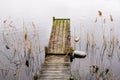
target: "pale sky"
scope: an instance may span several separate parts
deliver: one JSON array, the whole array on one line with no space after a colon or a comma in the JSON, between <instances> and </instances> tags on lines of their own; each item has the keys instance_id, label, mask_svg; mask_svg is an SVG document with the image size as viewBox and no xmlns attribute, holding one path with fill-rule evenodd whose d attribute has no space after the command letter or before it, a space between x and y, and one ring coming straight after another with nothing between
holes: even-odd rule
<instances>
[{"instance_id":1,"label":"pale sky","mask_svg":"<svg viewBox=\"0 0 120 80\"><path fill-rule=\"evenodd\" d=\"M105 13L115 14L113 13L119 14L120 12L120 0L0 0L0 16L14 16L18 17L16 16L25 17L50 17L54 16L59 17L73 17L84 16L88 16L92 14L97 14L95 13L99 10L101 10Z\"/></svg>"}]
</instances>

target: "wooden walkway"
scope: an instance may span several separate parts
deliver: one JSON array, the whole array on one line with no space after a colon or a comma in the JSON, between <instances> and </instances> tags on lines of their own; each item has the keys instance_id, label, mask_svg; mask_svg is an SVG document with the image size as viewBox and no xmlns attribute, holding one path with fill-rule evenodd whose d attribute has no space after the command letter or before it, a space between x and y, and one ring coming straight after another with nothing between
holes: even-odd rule
<instances>
[{"instance_id":1,"label":"wooden walkway","mask_svg":"<svg viewBox=\"0 0 120 80\"><path fill-rule=\"evenodd\" d=\"M69 50L71 46L70 39L71 35L70 37L70 19L66 18L67 19L55 18L53 16L53 24L50 37L48 48L48 50L47 54L66 54Z\"/></svg>"},{"instance_id":2,"label":"wooden walkway","mask_svg":"<svg viewBox=\"0 0 120 80\"><path fill-rule=\"evenodd\" d=\"M70 56L65 56L65 55L70 53L71 46L70 41L70 19L66 18L66 19L57 18L53 17L53 24L51 33L49 42L48 47L45 48L45 52L46 56L44 65L42 67L40 75L39 80L69 80L70 78Z\"/></svg>"},{"instance_id":3,"label":"wooden walkway","mask_svg":"<svg viewBox=\"0 0 120 80\"><path fill-rule=\"evenodd\" d=\"M38 80L69 80L70 78L70 62L69 58L70 60L69 56L61 55L47 55L47 57L46 57L44 65L43 65L41 70L40 77Z\"/></svg>"}]
</instances>

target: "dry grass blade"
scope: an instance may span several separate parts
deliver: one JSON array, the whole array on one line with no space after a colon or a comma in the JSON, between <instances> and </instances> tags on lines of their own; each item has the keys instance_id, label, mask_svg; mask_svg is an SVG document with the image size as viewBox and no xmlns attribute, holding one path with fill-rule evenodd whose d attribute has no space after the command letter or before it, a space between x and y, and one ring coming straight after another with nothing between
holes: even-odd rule
<instances>
[{"instance_id":1,"label":"dry grass blade","mask_svg":"<svg viewBox=\"0 0 120 80\"><path fill-rule=\"evenodd\" d=\"M110 21L113 22L113 18L111 14L110 17Z\"/></svg>"},{"instance_id":2,"label":"dry grass blade","mask_svg":"<svg viewBox=\"0 0 120 80\"><path fill-rule=\"evenodd\" d=\"M28 50L28 54L31 54L32 48L32 42L28 42L27 45Z\"/></svg>"},{"instance_id":3,"label":"dry grass blade","mask_svg":"<svg viewBox=\"0 0 120 80\"><path fill-rule=\"evenodd\" d=\"M100 16L102 16L102 13L99 9L98 14Z\"/></svg>"},{"instance_id":4,"label":"dry grass blade","mask_svg":"<svg viewBox=\"0 0 120 80\"><path fill-rule=\"evenodd\" d=\"M112 40L112 44L114 44L115 39L113 35Z\"/></svg>"},{"instance_id":5,"label":"dry grass blade","mask_svg":"<svg viewBox=\"0 0 120 80\"><path fill-rule=\"evenodd\" d=\"M104 35L103 36L104 45L106 48L107 44L106 39Z\"/></svg>"},{"instance_id":6,"label":"dry grass blade","mask_svg":"<svg viewBox=\"0 0 120 80\"><path fill-rule=\"evenodd\" d=\"M96 47L95 46L94 39L94 34L92 32L92 48Z\"/></svg>"},{"instance_id":7,"label":"dry grass blade","mask_svg":"<svg viewBox=\"0 0 120 80\"><path fill-rule=\"evenodd\" d=\"M86 51L88 51L89 43L90 45L89 38L89 34L87 32L87 38L86 47Z\"/></svg>"},{"instance_id":8,"label":"dry grass blade","mask_svg":"<svg viewBox=\"0 0 120 80\"><path fill-rule=\"evenodd\" d=\"M112 40L112 50L111 55L113 55L114 49L114 41L115 39L113 35Z\"/></svg>"},{"instance_id":9,"label":"dry grass blade","mask_svg":"<svg viewBox=\"0 0 120 80\"><path fill-rule=\"evenodd\" d=\"M112 32L114 31L112 27L110 30L110 50L111 50L110 54L107 55L110 57L112 57L113 56L114 48L115 37L114 37Z\"/></svg>"},{"instance_id":10,"label":"dry grass blade","mask_svg":"<svg viewBox=\"0 0 120 80\"><path fill-rule=\"evenodd\" d=\"M107 48L107 44L105 36L103 34L103 50L101 56L102 54L101 59L103 62L103 58L106 48Z\"/></svg>"}]
</instances>

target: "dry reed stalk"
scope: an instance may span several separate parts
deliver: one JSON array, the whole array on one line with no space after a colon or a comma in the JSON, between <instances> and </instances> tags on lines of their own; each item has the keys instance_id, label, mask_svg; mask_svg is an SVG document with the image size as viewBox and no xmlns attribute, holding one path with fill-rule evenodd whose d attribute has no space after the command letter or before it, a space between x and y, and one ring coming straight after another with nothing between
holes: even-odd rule
<instances>
[{"instance_id":1,"label":"dry reed stalk","mask_svg":"<svg viewBox=\"0 0 120 80\"><path fill-rule=\"evenodd\" d=\"M114 43L115 39L113 35L112 40L112 54L113 56L114 48Z\"/></svg>"},{"instance_id":2,"label":"dry reed stalk","mask_svg":"<svg viewBox=\"0 0 120 80\"><path fill-rule=\"evenodd\" d=\"M120 46L119 44L117 51L118 62L119 60L120 62Z\"/></svg>"},{"instance_id":3,"label":"dry reed stalk","mask_svg":"<svg viewBox=\"0 0 120 80\"><path fill-rule=\"evenodd\" d=\"M87 32L87 38L86 36L87 39L86 46L86 50L88 53L88 48L90 44L89 39L89 34Z\"/></svg>"},{"instance_id":4,"label":"dry reed stalk","mask_svg":"<svg viewBox=\"0 0 120 80\"><path fill-rule=\"evenodd\" d=\"M106 19L104 17L103 23L104 21L104 25L106 23Z\"/></svg>"},{"instance_id":5,"label":"dry reed stalk","mask_svg":"<svg viewBox=\"0 0 120 80\"><path fill-rule=\"evenodd\" d=\"M37 43L36 47L37 45L36 49L39 50L39 54L40 52L40 40L38 31L36 30L36 26L34 22L32 22L32 25L35 30L34 34L34 38L36 36L37 38L36 45Z\"/></svg>"},{"instance_id":6,"label":"dry reed stalk","mask_svg":"<svg viewBox=\"0 0 120 80\"><path fill-rule=\"evenodd\" d=\"M103 41L101 49L100 57L99 62L100 67L102 68L103 67L102 64L104 53L106 49L106 45L105 34L105 27L106 19L104 18L103 20L103 16L102 11L99 10L98 13L99 17L101 17L101 21L102 27L101 25L102 31L102 37Z\"/></svg>"},{"instance_id":7,"label":"dry reed stalk","mask_svg":"<svg viewBox=\"0 0 120 80\"><path fill-rule=\"evenodd\" d=\"M110 47L112 50L111 49L111 54L107 56L112 57L114 50L114 41L115 43L114 39L115 41L114 34L114 27L112 25L112 28L110 30ZM110 17L110 21L113 22L113 18L111 14Z\"/></svg>"},{"instance_id":8,"label":"dry reed stalk","mask_svg":"<svg viewBox=\"0 0 120 80\"><path fill-rule=\"evenodd\" d=\"M23 37L24 49L24 57L28 56L27 55L27 45L28 37L27 32L27 28L26 28L24 20L23 21Z\"/></svg>"},{"instance_id":9,"label":"dry reed stalk","mask_svg":"<svg viewBox=\"0 0 120 80\"><path fill-rule=\"evenodd\" d=\"M95 40L93 32L91 36L92 38L92 42L91 46L92 50L93 62L96 63L96 52L95 54L96 50L95 48L96 44L95 46Z\"/></svg>"},{"instance_id":10,"label":"dry reed stalk","mask_svg":"<svg viewBox=\"0 0 120 80\"><path fill-rule=\"evenodd\" d=\"M23 20L23 32L24 34L27 33L27 29L25 25L25 22Z\"/></svg>"},{"instance_id":11,"label":"dry reed stalk","mask_svg":"<svg viewBox=\"0 0 120 80\"><path fill-rule=\"evenodd\" d=\"M107 47L107 44L105 36L103 34L103 50L101 56L101 61L103 61L104 54Z\"/></svg>"},{"instance_id":12,"label":"dry reed stalk","mask_svg":"<svg viewBox=\"0 0 120 80\"><path fill-rule=\"evenodd\" d=\"M111 14L110 17L110 21L113 22L113 18Z\"/></svg>"},{"instance_id":13,"label":"dry reed stalk","mask_svg":"<svg viewBox=\"0 0 120 80\"><path fill-rule=\"evenodd\" d=\"M104 17L102 24L102 31L104 37L105 34L105 27L106 19Z\"/></svg>"},{"instance_id":14,"label":"dry reed stalk","mask_svg":"<svg viewBox=\"0 0 120 80\"><path fill-rule=\"evenodd\" d=\"M94 38L94 34L92 32L92 46L93 50L95 46Z\"/></svg>"},{"instance_id":15,"label":"dry reed stalk","mask_svg":"<svg viewBox=\"0 0 120 80\"><path fill-rule=\"evenodd\" d=\"M35 45L36 46L34 46L36 50L39 50L39 42L40 41L36 40Z\"/></svg>"},{"instance_id":16,"label":"dry reed stalk","mask_svg":"<svg viewBox=\"0 0 120 80\"><path fill-rule=\"evenodd\" d=\"M28 38L28 36L26 32L24 35L24 39L27 40Z\"/></svg>"},{"instance_id":17,"label":"dry reed stalk","mask_svg":"<svg viewBox=\"0 0 120 80\"><path fill-rule=\"evenodd\" d=\"M35 30L36 27L34 21L33 23L32 21L32 25Z\"/></svg>"},{"instance_id":18,"label":"dry reed stalk","mask_svg":"<svg viewBox=\"0 0 120 80\"><path fill-rule=\"evenodd\" d=\"M5 35L5 29L2 34L4 42L6 43L4 43L6 48L6 49L10 49L9 45L8 47L9 42Z\"/></svg>"},{"instance_id":19,"label":"dry reed stalk","mask_svg":"<svg viewBox=\"0 0 120 80\"><path fill-rule=\"evenodd\" d=\"M112 44L114 44L115 40L114 35L112 38Z\"/></svg>"},{"instance_id":20,"label":"dry reed stalk","mask_svg":"<svg viewBox=\"0 0 120 80\"><path fill-rule=\"evenodd\" d=\"M32 48L32 42L28 41L27 46L28 50L31 50Z\"/></svg>"},{"instance_id":21,"label":"dry reed stalk","mask_svg":"<svg viewBox=\"0 0 120 80\"><path fill-rule=\"evenodd\" d=\"M97 23L97 16L94 22Z\"/></svg>"},{"instance_id":22,"label":"dry reed stalk","mask_svg":"<svg viewBox=\"0 0 120 80\"><path fill-rule=\"evenodd\" d=\"M104 46L107 47L107 44L105 36L103 36Z\"/></svg>"},{"instance_id":23,"label":"dry reed stalk","mask_svg":"<svg viewBox=\"0 0 120 80\"><path fill-rule=\"evenodd\" d=\"M32 26L34 30L33 38L34 37L36 36L38 32L36 31L36 27L34 22L32 22Z\"/></svg>"},{"instance_id":24,"label":"dry reed stalk","mask_svg":"<svg viewBox=\"0 0 120 80\"><path fill-rule=\"evenodd\" d=\"M94 38L94 34L92 32L92 46L90 47L92 47L93 59L95 61L96 54L95 53L95 43Z\"/></svg>"},{"instance_id":25,"label":"dry reed stalk","mask_svg":"<svg viewBox=\"0 0 120 80\"><path fill-rule=\"evenodd\" d=\"M112 57L113 56L114 48L115 37L114 36L114 29L112 25L112 28L110 30L110 52L111 50L110 54L107 55L110 57ZM112 20L113 22L112 15L110 19L112 23Z\"/></svg>"}]
</instances>

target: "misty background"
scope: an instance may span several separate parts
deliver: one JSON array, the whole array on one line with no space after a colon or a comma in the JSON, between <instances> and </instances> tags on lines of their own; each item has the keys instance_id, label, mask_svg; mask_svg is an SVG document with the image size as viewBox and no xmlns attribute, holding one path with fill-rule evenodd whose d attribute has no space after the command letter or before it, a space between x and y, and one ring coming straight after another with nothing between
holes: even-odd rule
<instances>
[{"instance_id":1,"label":"misty background","mask_svg":"<svg viewBox=\"0 0 120 80\"><path fill-rule=\"evenodd\" d=\"M23 35L22 30L23 32L23 22L26 27L27 27L29 34L29 35L33 36L32 34L35 32L30 32L34 28L31 28L32 23L33 21L36 26L38 28L36 28L39 33L40 41L40 46L41 50L44 50L44 47L49 45L48 44L52 26L52 21L53 16L57 18L70 18L71 20L71 34L72 44L73 42L74 35L79 37L80 35L81 39L81 44L77 44L77 49L85 51L86 45L86 34L89 34L90 38L90 44L92 44L92 39L91 34L93 33L95 37L95 42L100 48L101 49L96 52L97 56L93 62L93 64L96 64L97 59L100 59L99 53L100 54L102 50L102 27L105 27L105 36L108 43L109 44L110 38L110 28L114 28L113 36L117 39L116 40L120 41L120 15L120 0L0 0L0 33L2 33L2 32L5 27L9 27L9 23L16 27L18 32L17 37L13 35L11 38L11 34L9 37L12 43L14 43L15 42L11 39L14 38L16 39L16 45L18 40L19 42L19 36L21 39ZM116 54L120 52L119 46L120 44L116 46L115 44L115 48L114 52L115 54L111 61L112 61L110 64L110 62L107 57L108 53L106 49L104 60L102 66L106 68L107 67L111 64L111 69L112 69L114 75L119 77L120 73L118 70L120 65L120 61L119 63L118 58L119 57L120 60L120 53L119 56ZM90 61L90 56L94 56L93 55L89 55L86 59L82 60L76 60L73 64L72 69L73 67L73 71L79 71L78 73L83 76L84 76L88 73L90 64L86 64L91 62ZM5 50L8 54L10 52L4 47L2 46L5 44L0 44L1 50ZM110 15L112 15L114 21L112 23L110 20ZM102 13L102 17L99 17L98 12L99 11L103 12ZM92 48L88 49L88 53L92 54ZM35 42L34 41L38 38L32 39L34 38L30 37L31 41ZM4 62L5 57L2 57L3 55L1 57L0 59ZM107 20L106 21L105 25L103 25L103 19ZM2 34L0 34L1 41L2 43ZM11 28L10 32L14 32L14 28L13 31ZM23 77L24 75L25 69L24 71L23 69ZM35 49L33 49L33 51L38 51ZM97 22L95 23L96 18L97 18ZM108 51L109 49L109 45L106 45L108 46ZM7 20L5 24L4 21ZM2 77L0 74L0 78ZM119 80L120 78L118 79L115 80ZM27 80L26 77L25 80ZM29 77L28 80L30 80ZM80 71L83 70L85 71Z\"/></svg>"},{"instance_id":2,"label":"misty background","mask_svg":"<svg viewBox=\"0 0 120 80\"><path fill-rule=\"evenodd\" d=\"M48 41L50 32L52 25L52 18L53 16L57 18L70 18L71 20L71 30L73 30L73 27L77 27L76 30L79 30L78 27L83 24L88 26L92 23L90 22L94 22L95 19L98 15L97 11L100 10L103 12L104 17L108 17L109 15L113 15L114 19L117 21L117 25L119 25L118 20L117 20L120 16L120 1L118 0L73 0L75 1L71 0L0 0L0 18L1 22L2 20L10 18L17 22L18 20L20 24L20 20L23 21L29 22L34 21L40 28L41 33ZM77 34L76 32L77 36L79 33ZM20 25L19 23L18 25Z\"/></svg>"}]
</instances>

